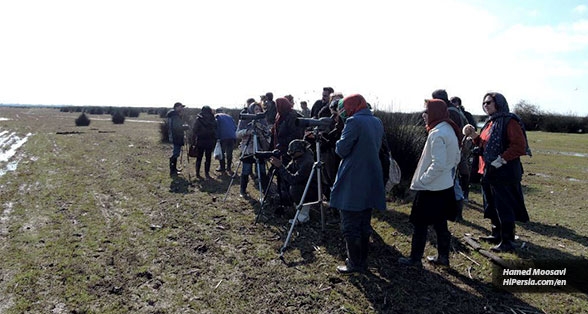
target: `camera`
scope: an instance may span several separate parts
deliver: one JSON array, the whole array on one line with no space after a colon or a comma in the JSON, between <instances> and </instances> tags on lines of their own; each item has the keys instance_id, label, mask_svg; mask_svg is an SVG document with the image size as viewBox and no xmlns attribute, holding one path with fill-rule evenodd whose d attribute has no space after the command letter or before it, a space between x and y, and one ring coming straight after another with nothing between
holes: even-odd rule
<instances>
[{"instance_id":1,"label":"camera","mask_svg":"<svg viewBox=\"0 0 588 314\"><path fill-rule=\"evenodd\" d=\"M277 149L272 150L274 151L259 151L254 154L256 158L261 159L267 159L273 156L274 157L278 158L281 156L281 152Z\"/></svg>"},{"instance_id":2,"label":"camera","mask_svg":"<svg viewBox=\"0 0 588 314\"><path fill-rule=\"evenodd\" d=\"M307 118L297 118L295 122L295 125L301 127L313 127L326 128L330 126L333 121L333 119L328 117L323 117L319 119Z\"/></svg>"},{"instance_id":3,"label":"camera","mask_svg":"<svg viewBox=\"0 0 588 314\"><path fill-rule=\"evenodd\" d=\"M264 119L265 117L265 113L253 114L244 113L240 113L239 115L239 119L242 120L257 120Z\"/></svg>"}]
</instances>

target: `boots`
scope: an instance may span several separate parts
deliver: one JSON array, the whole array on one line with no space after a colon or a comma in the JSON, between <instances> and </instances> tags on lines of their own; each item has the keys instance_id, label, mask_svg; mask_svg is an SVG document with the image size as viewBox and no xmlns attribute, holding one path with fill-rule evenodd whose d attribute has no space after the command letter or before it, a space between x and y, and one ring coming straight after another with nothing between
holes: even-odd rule
<instances>
[{"instance_id":1,"label":"boots","mask_svg":"<svg viewBox=\"0 0 588 314\"><path fill-rule=\"evenodd\" d=\"M433 264L441 266L449 266L449 257L450 243L451 237L448 231L446 234L444 233L441 234L437 233L437 244L438 256L428 256L427 261Z\"/></svg>"},{"instance_id":2,"label":"boots","mask_svg":"<svg viewBox=\"0 0 588 314\"><path fill-rule=\"evenodd\" d=\"M241 175L240 178L240 196L241 198L245 198L248 196L246 190L248 183L248 175Z\"/></svg>"},{"instance_id":3,"label":"boots","mask_svg":"<svg viewBox=\"0 0 588 314\"><path fill-rule=\"evenodd\" d=\"M217 172L221 172L221 173L225 171L225 160L223 159L219 161L220 165L219 167L214 170Z\"/></svg>"},{"instance_id":4,"label":"boots","mask_svg":"<svg viewBox=\"0 0 588 314\"><path fill-rule=\"evenodd\" d=\"M492 251L497 252L511 252L515 250L515 245L514 241L515 237L515 222L509 223L502 223L502 239L499 244L491 248Z\"/></svg>"},{"instance_id":5,"label":"boots","mask_svg":"<svg viewBox=\"0 0 588 314\"><path fill-rule=\"evenodd\" d=\"M459 222L463 221L463 213L464 201L463 199L461 200L456 201L457 210L457 214L454 221Z\"/></svg>"},{"instance_id":6,"label":"boots","mask_svg":"<svg viewBox=\"0 0 588 314\"><path fill-rule=\"evenodd\" d=\"M427 226L415 226L411 244L411 253L409 257L402 257L398 259L398 263L405 266L422 267L422 263L421 261L424 251L426 243L427 233Z\"/></svg>"},{"instance_id":7,"label":"boots","mask_svg":"<svg viewBox=\"0 0 588 314\"><path fill-rule=\"evenodd\" d=\"M360 253L361 253L360 257L361 261L361 266L363 269L367 269L367 261L369 250L370 239L368 235L367 237L362 237L361 240L361 249Z\"/></svg>"},{"instance_id":8,"label":"boots","mask_svg":"<svg viewBox=\"0 0 588 314\"><path fill-rule=\"evenodd\" d=\"M176 176L178 175L177 164L177 157L170 157L169 163L170 171L170 176Z\"/></svg>"},{"instance_id":9,"label":"boots","mask_svg":"<svg viewBox=\"0 0 588 314\"><path fill-rule=\"evenodd\" d=\"M197 160L196 165L196 176L198 179L202 179L201 175L200 177L200 171L201 165Z\"/></svg>"},{"instance_id":10,"label":"boots","mask_svg":"<svg viewBox=\"0 0 588 314\"><path fill-rule=\"evenodd\" d=\"M348 258L345 261L345 265L337 266L337 270L339 273L346 274L361 272L365 270L361 264L361 239L352 238L354 239L346 239L347 253Z\"/></svg>"},{"instance_id":11,"label":"boots","mask_svg":"<svg viewBox=\"0 0 588 314\"><path fill-rule=\"evenodd\" d=\"M492 219L491 234L492 235L486 236L481 236L479 239L482 241L487 242L493 244L498 244L501 242L502 238L502 233L499 221L493 220Z\"/></svg>"},{"instance_id":12,"label":"boots","mask_svg":"<svg viewBox=\"0 0 588 314\"><path fill-rule=\"evenodd\" d=\"M211 177L209 173L210 173L211 161L209 160L205 160L204 166L205 168L205 176L207 179L211 179Z\"/></svg>"}]
</instances>

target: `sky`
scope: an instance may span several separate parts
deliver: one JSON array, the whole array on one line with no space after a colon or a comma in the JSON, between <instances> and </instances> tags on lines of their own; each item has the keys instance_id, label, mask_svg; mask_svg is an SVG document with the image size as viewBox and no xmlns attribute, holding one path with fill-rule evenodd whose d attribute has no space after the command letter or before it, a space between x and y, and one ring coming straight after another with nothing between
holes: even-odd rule
<instances>
[{"instance_id":1,"label":"sky","mask_svg":"<svg viewBox=\"0 0 588 314\"><path fill-rule=\"evenodd\" d=\"M241 107L248 98L257 98L271 90L276 98L289 94L294 96L297 108L303 99L311 104L321 97L322 87L331 86L345 95L360 93L379 110L413 112L422 110L423 102L436 89L446 89L450 96L459 96L467 110L475 114L482 114L482 98L487 91L497 91L505 95L512 110L520 100L535 105L543 112L588 116L588 1L564 0L439 0L423 1L239 0L193 1L111 0L91 1L83 0L0 0L0 104L24 104L171 107L177 100L190 107Z\"/></svg>"}]
</instances>

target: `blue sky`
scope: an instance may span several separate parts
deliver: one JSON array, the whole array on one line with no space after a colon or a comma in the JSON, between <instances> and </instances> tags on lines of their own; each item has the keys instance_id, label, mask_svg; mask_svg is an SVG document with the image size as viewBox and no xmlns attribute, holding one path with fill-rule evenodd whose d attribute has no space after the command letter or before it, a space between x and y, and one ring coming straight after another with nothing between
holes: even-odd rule
<instances>
[{"instance_id":1,"label":"blue sky","mask_svg":"<svg viewBox=\"0 0 588 314\"><path fill-rule=\"evenodd\" d=\"M0 0L0 103L97 105L170 106L178 100L192 108L204 105L237 107L248 99L272 91L277 96L292 94L297 102L304 100L312 102L319 98L322 86L331 86L345 94L360 93L380 109L409 112L422 110L423 98L428 98L433 90L444 87L451 96L461 96L467 109L480 115L482 97L488 91L502 91L513 108L521 100L537 105L542 111L588 116L588 1L483 1L479 0L383 1L314 0L282 1L277 0L157 1L148 0L54 1L26 0L14 1Z\"/></svg>"}]
</instances>

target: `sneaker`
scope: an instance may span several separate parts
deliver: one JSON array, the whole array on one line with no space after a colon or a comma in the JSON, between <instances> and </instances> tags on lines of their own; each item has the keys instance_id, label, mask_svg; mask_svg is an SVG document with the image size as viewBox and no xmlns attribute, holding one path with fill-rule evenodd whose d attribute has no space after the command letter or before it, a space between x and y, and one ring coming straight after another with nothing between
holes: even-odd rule
<instances>
[{"instance_id":1,"label":"sneaker","mask_svg":"<svg viewBox=\"0 0 588 314\"><path fill-rule=\"evenodd\" d=\"M223 172L226 170L224 168L220 167L219 167L214 170L217 172Z\"/></svg>"},{"instance_id":2,"label":"sneaker","mask_svg":"<svg viewBox=\"0 0 588 314\"><path fill-rule=\"evenodd\" d=\"M448 257L432 256L427 256L427 258L426 258L429 263L440 266L449 266L449 261Z\"/></svg>"}]
</instances>

